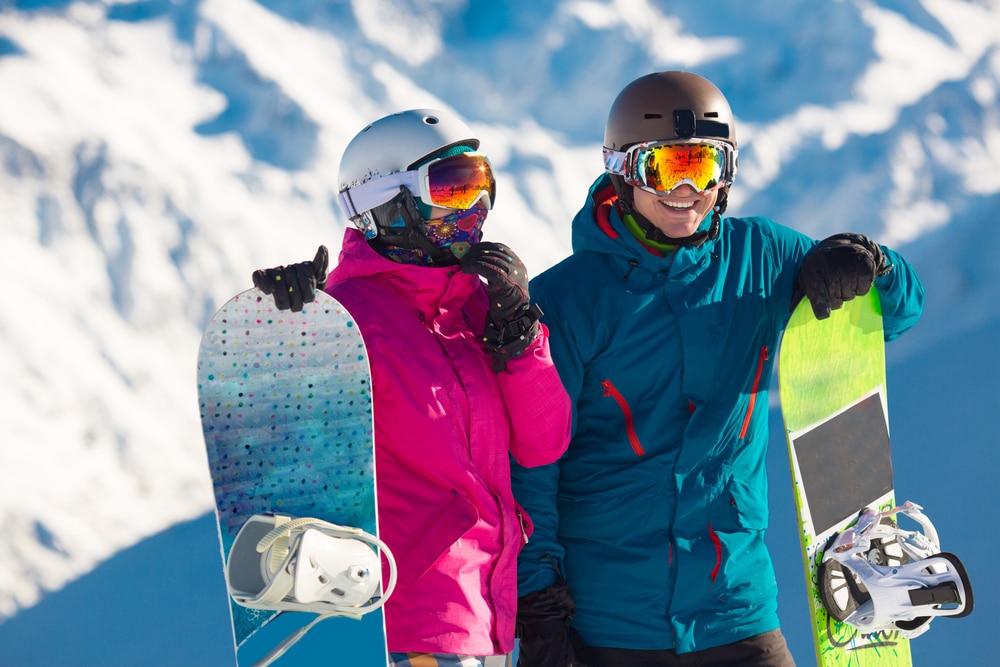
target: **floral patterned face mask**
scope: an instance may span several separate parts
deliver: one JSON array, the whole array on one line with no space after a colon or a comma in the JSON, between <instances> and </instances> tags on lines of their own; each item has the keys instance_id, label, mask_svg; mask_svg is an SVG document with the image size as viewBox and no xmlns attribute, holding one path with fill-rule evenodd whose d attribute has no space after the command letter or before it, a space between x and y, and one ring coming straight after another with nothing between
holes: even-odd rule
<instances>
[{"instance_id":1,"label":"floral patterned face mask","mask_svg":"<svg viewBox=\"0 0 1000 667\"><path fill-rule=\"evenodd\" d=\"M478 205L469 209L453 212L441 218L426 220L424 224L427 238L437 247L448 251L453 257L455 261L447 262L436 261L420 248L405 248L389 245L381 245L378 249L380 253L392 260L401 263L427 265L457 264L470 248L482 239L482 228L488 213L486 208Z\"/></svg>"},{"instance_id":2,"label":"floral patterned face mask","mask_svg":"<svg viewBox=\"0 0 1000 667\"><path fill-rule=\"evenodd\" d=\"M489 210L479 205L466 210L453 212L442 218L426 221L425 226L428 238L437 246L443 249L448 249L458 260L463 257L473 244L478 243L482 237L482 228Z\"/></svg>"}]
</instances>

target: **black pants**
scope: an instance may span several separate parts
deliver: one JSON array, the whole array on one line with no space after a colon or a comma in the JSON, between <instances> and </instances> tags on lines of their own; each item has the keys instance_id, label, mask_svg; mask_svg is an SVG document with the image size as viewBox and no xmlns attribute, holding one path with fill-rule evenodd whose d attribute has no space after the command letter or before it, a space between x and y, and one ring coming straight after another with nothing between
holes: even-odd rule
<instances>
[{"instance_id":1,"label":"black pants","mask_svg":"<svg viewBox=\"0 0 1000 667\"><path fill-rule=\"evenodd\" d=\"M679 655L671 650L643 650L587 646L582 651L582 659L587 667L796 667L780 630L774 630L731 644Z\"/></svg>"}]
</instances>

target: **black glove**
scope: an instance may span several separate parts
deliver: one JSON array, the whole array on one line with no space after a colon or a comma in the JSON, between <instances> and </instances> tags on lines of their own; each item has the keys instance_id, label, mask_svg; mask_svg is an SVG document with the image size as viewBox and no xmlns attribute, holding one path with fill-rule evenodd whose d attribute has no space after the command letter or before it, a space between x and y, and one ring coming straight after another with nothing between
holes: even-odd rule
<instances>
[{"instance_id":1,"label":"black glove","mask_svg":"<svg viewBox=\"0 0 1000 667\"><path fill-rule=\"evenodd\" d=\"M816 319L824 319L830 316L832 310L841 308L844 302L868 293L877 277L885 274L891 269L891 265L886 266L886 258L880 246L866 236L852 233L840 233L825 239L811 252L806 256L798 272L792 300L792 308L798 305L803 296L808 297Z\"/></svg>"},{"instance_id":2,"label":"black glove","mask_svg":"<svg viewBox=\"0 0 1000 667\"><path fill-rule=\"evenodd\" d=\"M252 274L253 284L267 295L273 295L275 304L280 311L290 309L294 312L300 312L305 304L314 301L317 288L325 285L329 258L327 247L320 245L313 261L307 261L287 266L257 270Z\"/></svg>"},{"instance_id":3,"label":"black glove","mask_svg":"<svg viewBox=\"0 0 1000 667\"><path fill-rule=\"evenodd\" d=\"M561 580L553 586L519 597L516 623L517 635L520 640L518 667L583 667L575 655L571 634L570 622L575 614L575 604L566 583Z\"/></svg>"},{"instance_id":4,"label":"black glove","mask_svg":"<svg viewBox=\"0 0 1000 667\"><path fill-rule=\"evenodd\" d=\"M489 308L482 340L487 350L494 358L494 371L503 371L507 361L523 352L537 336L538 326L537 322L542 313L539 306L530 304L528 289L528 275L523 263L510 248L503 244L490 242L478 242L460 260L462 271L468 274L477 274L485 279L489 303Z\"/></svg>"}]
</instances>

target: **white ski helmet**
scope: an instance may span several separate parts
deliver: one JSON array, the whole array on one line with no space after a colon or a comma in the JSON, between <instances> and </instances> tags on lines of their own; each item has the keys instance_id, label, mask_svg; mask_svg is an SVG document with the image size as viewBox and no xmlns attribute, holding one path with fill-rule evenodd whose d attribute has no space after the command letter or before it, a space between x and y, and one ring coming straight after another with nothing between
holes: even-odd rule
<instances>
[{"instance_id":1,"label":"white ski helmet","mask_svg":"<svg viewBox=\"0 0 1000 667\"><path fill-rule=\"evenodd\" d=\"M399 194L399 184L387 184L386 188L374 191L367 189L363 196L353 191L369 181L412 169L425 159L453 148L466 147L474 152L480 145L471 128L454 114L444 111L424 108L398 112L375 121L361 130L347 146L340 162L338 178L339 201L346 216L371 239L384 231L372 210L390 201Z\"/></svg>"}]
</instances>

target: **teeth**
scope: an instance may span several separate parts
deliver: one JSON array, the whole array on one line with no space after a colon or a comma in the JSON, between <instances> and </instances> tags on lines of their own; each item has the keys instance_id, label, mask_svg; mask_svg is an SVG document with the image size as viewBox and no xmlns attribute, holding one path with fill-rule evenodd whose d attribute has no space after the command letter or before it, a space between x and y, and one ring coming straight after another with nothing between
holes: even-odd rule
<instances>
[{"instance_id":1,"label":"teeth","mask_svg":"<svg viewBox=\"0 0 1000 667\"><path fill-rule=\"evenodd\" d=\"M680 209L686 209L690 208L694 206L694 202L677 202L665 200L662 200L662 203L666 206L673 208Z\"/></svg>"}]
</instances>

